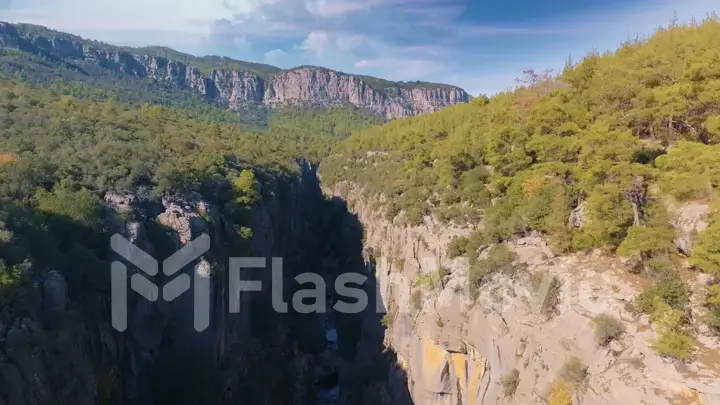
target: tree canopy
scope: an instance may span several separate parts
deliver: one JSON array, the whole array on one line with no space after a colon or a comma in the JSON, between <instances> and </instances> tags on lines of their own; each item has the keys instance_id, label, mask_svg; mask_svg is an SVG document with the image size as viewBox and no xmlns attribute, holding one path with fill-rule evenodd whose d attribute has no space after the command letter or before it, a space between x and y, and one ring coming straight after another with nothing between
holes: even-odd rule
<instances>
[{"instance_id":1,"label":"tree canopy","mask_svg":"<svg viewBox=\"0 0 720 405\"><path fill-rule=\"evenodd\" d=\"M706 198L717 192L720 161L718 130L720 121L720 22L714 15L699 23L662 28L650 39L629 41L613 53L590 53L577 64L569 64L558 76L527 70L519 88L490 97L480 97L465 105L453 106L433 114L395 121L358 132L336 147L320 168L324 180L330 184L345 181L361 184L369 194L387 196L386 213L417 225L425 214L435 213L443 221L482 223L491 239L503 240L535 228L558 240L561 249L582 249L605 246L616 248L629 236L651 235L664 238L672 233L647 231L638 228L656 226L668 215L659 207L661 196L655 187L679 199ZM581 209L583 220L576 228L567 222L572 211Z\"/></svg>"}]
</instances>

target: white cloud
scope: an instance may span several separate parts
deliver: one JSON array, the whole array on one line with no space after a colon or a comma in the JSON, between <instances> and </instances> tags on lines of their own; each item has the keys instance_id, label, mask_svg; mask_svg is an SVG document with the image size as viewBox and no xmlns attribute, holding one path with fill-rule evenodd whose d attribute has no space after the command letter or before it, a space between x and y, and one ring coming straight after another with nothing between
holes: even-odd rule
<instances>
[{"instance_id":1,"label":"white cloud","mask_svg":"<svg viewBox=\"0 0 720 405\"><path fill-rule=\"evenodd\" d=\"M360 60L355 63L355 67L361 69L375 66L376 65L374 61L370 60L363 59L361 60Z\"/></svg>"},{"instance_id":2,"label":"white cloud","mask_svg":"<svg viewBox=\"0 0 720 405\"><path fill-rule=\"evenodd\" d=\"M323 31L311 31L308 35L298 47L300 49L304 51L314 53L321 57L323 51L329 46L329 41L327 32Z\"/></svg>"},{"instance_id":3,"label":"white cloud","mask_svg":"<svg viewBox=\"0 0 720 405\"><path fill-rule=\"evenodd\" d=\"M378 42L369 37L365 35L359 34L339 34L334 36L335 44L337 48L343 51L356 51L364 47L374 49L378 49Z\"/></svg>"},{"instance_id":4,"label":"white cloud","mask_svg":"<svg viewBox=\"0 0 720 405\"><path fill-rule=\"evenodd\" d=\"M224 7L221 0L209 1L203 4L195 0L134 0L112 1L68 0L31 0L18 5L13 4L8 10L0 11L0 18L46 25L59 29L72 30L100 29L115 30L165 30L199 32L208 27L211 21L231 15L231 11Z\"/></svg>"},{"instance_id":5,"label":"white cloud","mask_svg":"<svg viewBox=\"0 0 720 405\"><path fill-rule=\"evenodd\" d=\"M284 51L280 49L274 49L265 53L263 59L265 63L272 64L282 64L286 61L288 54Z\"/></svg>"},{"instance_id":6,"label":"white cloud","mask_svg":"<svg viewBox=\"0 0 720 405\"><path fill-rule=\"evenodd\" d=\"M359 69L372 69L381 71L386 73L382 77L393 80L403 80L403 81L424 79L431 75L439 73L446 69L443 64L435 61L420 59L388 58L383 58L379 59L363 59L356 62L355 67Z\"/></svg>"},{"instance_id":7,"label":"white cloud","mask_svg":"<svg viewBox=\"0 0 720 405\"><path fill-rule=\"evenodd\" d=\"M307 0L305 4L307 11L314 16L319 17L332 17L345 15L366 9L383 3L383 0L357 0L353 1L345 0Z\"/></svg>"}]
</instances>

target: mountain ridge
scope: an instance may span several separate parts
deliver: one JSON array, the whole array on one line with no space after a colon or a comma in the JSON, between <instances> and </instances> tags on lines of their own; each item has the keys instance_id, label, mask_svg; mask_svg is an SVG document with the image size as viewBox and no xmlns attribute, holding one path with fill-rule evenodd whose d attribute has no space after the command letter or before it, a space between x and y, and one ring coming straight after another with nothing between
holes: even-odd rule
<instances>
[{"instance_id":1,"label":"mountain ridge","mask_svg":"<svg viewBox=\"0 0 720 405\"><path fill-rule=\"evenodd\" d=\"M449 105L468 102L471 98L467 92L459 87L443 84L420 82L394 82L380 78L346 73L327 68L314 66L300 66L284 70L267 64L239 61L227 57L211 56L197 57L165 47L154 46L139 48L122 47L87 39L36 25L0 22L0 46L36 55L49 62L61 64L82 74L87 70L99 68L136 79L148 79L173 88L201 94L206 99L223 105L232 110L241 111L249 104L262 105L273 108L289 104L307 104L323 106L350 105L370 110L390 119L405 117L437 111Z\"/></svg>"}]
</instances>

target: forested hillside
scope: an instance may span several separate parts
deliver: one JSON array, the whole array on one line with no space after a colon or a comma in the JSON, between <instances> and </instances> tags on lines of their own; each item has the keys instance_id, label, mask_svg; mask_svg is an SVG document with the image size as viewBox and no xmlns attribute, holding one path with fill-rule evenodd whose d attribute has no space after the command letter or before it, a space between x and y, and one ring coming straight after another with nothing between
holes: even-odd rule
<instances>
[{"instance_id":1,"label":"forested hillside","mask_svg":"<svg viewBox=\"0 0 720 405\"><path fill-rule=\"evenodd\" d=\"M632 210L623 195L641 175L643 187L657 183L665 193L681 198L709 198L717 183L712 157L720 140L720 23L714 18L696 26L674 27L658 32L651 40L626 43L614 54L591 54L575 65L569 65L558 78L528 70L522 88L493 97L475 99L471 104L454 106L434 114L396 121L357 133L338 147L334 155L324 161L324 174L329 184L344 180L364 184L372 194L382 192L388 199L388 215L394 216L403 210L408 221L416 223L432 210L445 220L486 219L493 239L501 239L530 228L558 234L568 233L563 228L571 210L586 200L591 219L588 228L567 241L566 247L582 248L609 244L618 245L634 221ZM641 211L651 209L652 204L642 204Z\"/></svg>"},{"instance_id":2,"label":"forested hillside","mask_svg":"<svg viewBox=\"0 0 720 405\"><path fill-rule=\"evenodd\" d=\"M413 226L422 224L425 217L432 214L441 221L477 226L472 237L455 239L450 255L469 254L474 261L479 247L516 238L533 230L545 233L556 253L600 248L625 256L639 255L651 277L660 283L644 297L643 311L653 312L653 296L658 294L671 306L680 310L687 301L687 290L677 280L670 254L677 251L667 209L669 202L717 201L720 176L720 21L714 16L698 23L660 29L651 39L626 42L615 53L590 53L578 63L570 62L558 77L526 70L520 89L474 100L470 104L454 106L434 114L395 121L354 134L323 161L322 180L329 185L345 182L362 186L369 197L379 197L386 216ZM720 276L720 220L716 220L697 240L690 260L709 275ZM717 291L708 302L714 310L713 326L720 327ZM473 268L475 284L491 271L487 261L482 262L486 268ZM675 349L682 346L677 324L672 329Z\"/></svg>"},{"instance_id":3,"label":"forested hillside","mask_svg":"<svg viewBox=\"0 0 720 405\"><path fill-rule=\"evenodd\" d=\"M83 308L78 312L96 320L106 318L108 287L107 270L112 256L107 247L112 216L104 198L116 192L157 199L198 194L225 218L237 253L246 253L254 231L251 216L265 196L292 195L310 176L319 201L323 200L311 169L301 174L299 163L319 164L323 183L327 188L341 183L364 190L364 200L395 224L416 227L435 220L468 233L452 240L446 255L469 257L468 282L474 295L492 274L509 269L515 258L505 242L540 233L555 255L594 251L628 258L632 272L643 275L647 288L629 306L633 312L647 314L660 329L651 346L662 354L684 361L692 358L696 323L685 314L692 292L681 276L682 267L708 274L708 295L701 301L708 315L700 321L720 337L720 207L717 202L720 183L720 20L714 16L701 22L661 29L651 39L626 42L614 53L591 53L556 76L527 69L518 89L452 106L438 112L390 122L371 110L342 105L268 107L256 104L234 112L200 94L160 83L149 75L139 78L83 60L78 66L51 55L0 46L0 331L23 329L19 319L37 317L34 282L54 269L67 279L70 297ZM213 57L196 58L165 48L154 47L128 50L195 65L204 73L238 68L264 78L279 74L279 68ZM682 247L676 242L675 207L692 202L711 207L708 228ZM309 231L308 221L292 205L264 207L276 217L257 220L285 221L288 229ZM433 275L422 274L414 285L413 300L420 302L423 288L432 289L451 273L441 265ZM428 85L420 82L397 83L375 78L352 76L380 92L392 87L411 92ZM63 366L72 361L47 356L53 387L63 387ZM148 217L141 220L153 242L166 243L167 229ZM332 232L314 230L330 238L347 230L344 218L333 218ZM62 34L37 26L19 26L30 37ZM129 49L88 42L102 50L125 52ZM123 226L137 219L133 211L124 211ZM359 262L362 247L358 236L356 258ZM60 37L68 41L87 41L75 36ZM114 386L115 382L105 382L98 391ZM387 259L402 270L404 262ZM441 91L458 88L434 84ZM312 210L325 209L311 200ZM0 402L10 395L0 389ZM333 201L346 214L343 202Z\"/></svg>"},{"instance_id":4,"label":"forested hillside","mask_svg":"<svg viewBox=\"0 0 720 405\"><path fill-rule=\"evenodd\" d=\"M83 391L82 367L71 367L77 356L92 356L84 343L81 330L100 328L109 316L106 305L109 298L110 235L116 231L118 217L108 213L107 196L128 194L155 201L171 198L188 199L198 195L230 224L230 237L213 248L247 256L254 236L253 209L299 198L301 163L317 163L335 141L380 119L354 108L315 109L292 107L276 110L264 128L251 128L233 121L221 110L217 116L192 107L176 108L146 103L125 104L103 96L105 88L59 82L45 89L15 79L1 78L0 87L0 336L14 334L43 311L33 283L47 279L50 270L58 272L67 283L67 293L76 307L69 317L41 323L48 333L66 333L71 344L56 337L34 348L43 355L36 360L46 368L40 375L47 390L56 394L57 403L80 403L74 396ZM191 404L195 395L206 401L216 387L208 382L214 365L203 368L192 362L184 373L158 389L169 404L177 396ZM175 231L155 219L146 219L137 209L123 212L118 220L139 226L156 247L155 254L166 256L176 249L171 238ZM99 368L94 374L100 381L97 388L100 402L108 404L124 395L121 378L131 379L134 374L114 369L125 363L91 357ZM33 384L29 377L11 391L7 386L0 387L0 402ZM0 361L0 380L6 381L8 362ZM25 392L26 397L48 394ZM190 361L176 354L173 360ZM19 344L33 339L24 336ZM11 345L2 348L10 354ZM291 213L293 207L281 207Z\"/></svg>"}]
</instances>

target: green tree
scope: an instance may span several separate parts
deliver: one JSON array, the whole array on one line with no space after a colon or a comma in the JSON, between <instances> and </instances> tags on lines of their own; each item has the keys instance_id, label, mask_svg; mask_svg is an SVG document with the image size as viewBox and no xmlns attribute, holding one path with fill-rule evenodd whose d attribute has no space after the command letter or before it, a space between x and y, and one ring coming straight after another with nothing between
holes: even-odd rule
<instances>
[{"instance_id":1,"label":"green tree","mask_svg":"<svg viewBox=\"0 0 720 405\"><path fill-rule=\"evenodd\" d=\"M260 199L260 195L258 191L258 183L255 175L251 170L243 169L233 184L233 189L236 195L235 200L238 204L249 205L255 203Z\"/></svg>"},{"instance_id":2,"label":"green tree","mask_svg":"<svg viewBox=\"0 0 720 405\"><path fill-rule=\"evenodd\" d=\"M717 278L720 277L720 246L717 244L720 239L720 221L714 221L705 231L701 233L697 246L693 248L691 259L693 263L705 272Z\"/></svg>"}]
</instances>

